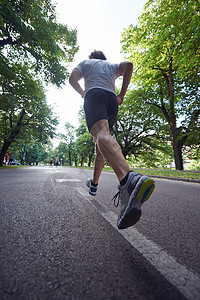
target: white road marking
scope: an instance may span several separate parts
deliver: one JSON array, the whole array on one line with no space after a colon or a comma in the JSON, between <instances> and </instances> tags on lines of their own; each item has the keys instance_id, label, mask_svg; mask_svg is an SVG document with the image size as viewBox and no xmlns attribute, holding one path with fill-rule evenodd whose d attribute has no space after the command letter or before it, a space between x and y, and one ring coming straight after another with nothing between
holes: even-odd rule
<instances>
[{"instance_id":1,"label":"white road marking","mask_svg":"<svg viewBox=\"0 0 200 300\"><path fill-rule=\"evenodd\" d=\"M81 180L77 179L55 179L55 181L59 183L64 182L81 182Z\"/></svg>"},{"instance_id":2,"label":"white road marking","mask_svg":"<svg viewBox=\"0 0 200 300\"><path fill-rule=\"evenodd\" d=\"M112 212L113 211L108 211L106 207L97 201L94 197L89 195L86 189L79 187L74 188L88 201L92 204L107 221L136 249L171 283L173 285L189 300L200 300L200 279L193 271L189 270L183 265L177 262L176 259L169 255L159 246L145 237L135 229L133 227L123 230L118 230L117 225L117 215Z\"/></svg>"},{"instance_id":3,"label":"white road marking","mask_svg":"<svg viewBox=\"0 0 200 300\"><path fill-rule=\"evenodd\" d=\"M69 171L58 168L60 167L56 168L55 166L54 170L57 172L62 173L69 173Z\"/></svg>"}]
</instances>

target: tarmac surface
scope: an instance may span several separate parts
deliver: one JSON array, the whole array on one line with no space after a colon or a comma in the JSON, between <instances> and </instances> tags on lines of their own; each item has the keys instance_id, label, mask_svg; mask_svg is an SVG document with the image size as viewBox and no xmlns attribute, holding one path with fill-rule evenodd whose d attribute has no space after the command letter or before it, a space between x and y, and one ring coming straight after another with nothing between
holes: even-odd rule
<instances>
[{"instance_id":1,"label":"tarmac surface","mask_svg":"<svg viewBox=\"0 0 200 300\"><path fill-rule=\"evenodd\" d=\"M89 196L85 184L86 179L92 175L92 171L69 168L30 167L0 172L0 206L1 216L0 220L1 262L0 299L137 299L198 299L200 290L200 267L199 248L200 244L199 229L199 201L200 187L199 183L173 181L160 179L156 179L156 188L151 198L144 204L142 218L137 224L129 229L119 231L116 226L118 210L110 200L117 191L117 181L115 175L111 173L103 173L98 188L98 193L96 197Z\"/></svg>"}]
</instances>

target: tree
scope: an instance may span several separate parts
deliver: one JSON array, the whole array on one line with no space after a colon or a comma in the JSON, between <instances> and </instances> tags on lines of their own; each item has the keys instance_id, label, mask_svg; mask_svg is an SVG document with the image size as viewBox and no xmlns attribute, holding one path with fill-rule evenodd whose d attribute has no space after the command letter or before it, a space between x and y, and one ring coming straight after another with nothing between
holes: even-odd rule
<instances>
[{"instance_id":1,"label":"tree","mask_svg":"<svg viewBox=\"0 0 200 300\"><path fill-rule=\"evenodd\" d=\"M68 122L66 122L65 127L65 134L60 134L60 138L64 140L66 144L67 148L66 150L67 150L69 162L69 165L72 166L72 160L74 153L74 147L75 133L75 129L73 125L72 125Z\"/></svg>"},{"instance_id":2,"label":"tree","mask_svg":"<svg viewBox=\"0 0 200 300\"><path fill-rule=\"evenodd\" d=\"M43 88L39 82L30 77L30 74L24 72L24 69L19 64L12 68L16 71L13 76L14 81L10 80L9 81L2 77L2 88L3 92L0 95L1 106L0 111L0 144L1 148L0 157L0 165L2 165L5 154L12 143L16 143L23 140L27 142L33 140L37 140L46 143L55 133L58 122L51 109L47 104Z\"/></svg>"},{"instance_id":3,"label":"tree","mask_svg":"<svg viewBox=\"0 0 200 300\"><path fill-rule=\"evenodd\" d=\"M77 31L75 30L68 29L67 25L58 24L56 21L55 9L50 0L45 1L41 0L36 1L32 0L21 0L15 1L11 0L1 1L0 4L0 14L1 18L0 27L0 52L3 57L6 57L13 62L20 62L22 66L27 65L30 70L35 74L39 74L41 78L44 78L46 82L50 82L59 86L65 82L66 77L68 74L66 64L71 61L78 49L76 45L77 39ZM9 61L4 61L5 67L10 68Z\"/></svg>"},{"instance_id":4,"label":"tree","mask_svg":"<svg viewBox=\"0 0 200 300\"><path fill-rule=\"evenodd\" d=\"M1 102L0 113L0 142L2 146L0 156L0 165L2 164L4 155L8 149L15 140L23 137L26 142L32 138L41 140L45 143L49 137L53 137L55 133L55 128L58 123L56 117L52 115L51 107L47 105L41 80L54 84L60 87L68 76L67 65L73 58L78 49L76 45L77 32L68 28L66 25L56 23L55 9L49 0L44 1L22 0L15 1L11 0L0 0L0 98Z\"/></svg>"},{"instance_id":5,"label":"tree","mask_svg":"<svg viewBox=\"0 0 200 300\"><path fill-rule=\"evenodd\" d=\"M199 125L200 105L198 87L200 82L198 70L200 65L199 38L199 26L198 1L194 0L189 1L187 0L149 0L145 6L145 9L139 20L138 26L134 27L131 25L124 31L122 39L124 53L128 54L129 58L135 64L134 77L134 81L138 86L142 86L147 90L143 95L143 100L150 105L155 107L161 111L167 122L171 132L173 149L176 169L183 170L182 147L190 139L196 142L195 133L199 132Z\"/></svg>"},{"instance_id":6,"label":"tree","mask_svg":"<svg viewBox=\"0 0 200 300\"><path fill-rule=\"evenodd\" d=\"M80 135L79 135L75 143L75 146L76 152L80 158L80 163L82 167L84 160L85 162L87 157L88 161L88 167L92 166L91 165L95 150L94 143L94 141L92 137L88 131L85 132Z\"/></svg>"},{"instance_id":7,"label":"tree","mask_svg":"<svg viewBox=\"0 0 200 300\"><path fill-rule=\"evenodd\" d=\"M56 154L55 152L56 155L54 155L58 157L60 162L62 165L66 164L67 161L65 160L67 159L66 156L68 149L67 150L67 145L66 143L61 141L58 146L58 148L57 146L55 150Z\"/></svg>"},{"instance_id":8,"label":"tree","mask_svg":"<svg viewBox=\"0 0 200 300\"><path fill-rule=\"evenodd\" d=\"M25 159L26 163L30 165L32 164L36 164L36 166L39 162L43 162L47 160L47 145L41 144L43 143L39 143L35 142L37 143L31 143L27 146L25 150L26 150L26 154Z\"/></svg>"},{"instance_id":9,"label":"tree","mask_svg":"<svg viewBox=\"0 0 200 300\"><path fill-rule=\"evenodd\" d=\"M151 111L144 102L142 97L143 89L139 89L137 90L133 90L128 92L125 99L123 103L119 108L118 116L117 121L113 129L113 133L121 148L123 154L125 158L128 156L134 155L135 159L137 157L143 158L148 164L152 161L152 165L159 161L158 155L158 151L163 152L167 155L169 155L169 147L167 143L166 127L166 123L160 114L155 117L155 113L152 109Z\"/></svg>"},{"instance_id":10,"label":"tree","mask_svg":"<svg viewBox=\"0 0 200 300\"><path fill-rule=\"evenodd\" d=\"M91 165L95 150L95 144L93 138L89 132L88 132L85 120L85 117L83 107L82 107L79 112L79 121L80 125L79 126L76 130L76 134L77 138L75 144L76 151L81 159L81 167L87 156L88 159L88 166L90 167Z\"/></svg>"}]
</instances>

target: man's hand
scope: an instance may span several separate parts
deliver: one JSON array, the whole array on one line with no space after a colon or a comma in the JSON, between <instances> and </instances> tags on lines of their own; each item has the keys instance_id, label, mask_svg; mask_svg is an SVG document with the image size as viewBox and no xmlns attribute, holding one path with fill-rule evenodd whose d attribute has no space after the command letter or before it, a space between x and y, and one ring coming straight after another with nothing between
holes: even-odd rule
<instances>
[{"instance_id":1,"label":"man's hand","mask_svg":"<svg viewBox=\"0 0 200 300\"><path fill-rule=\"evenodd\" d=\"M119 94L117 95L118 105L121 105L123 103L124 97Z\"/></svg>"}]
</instances>

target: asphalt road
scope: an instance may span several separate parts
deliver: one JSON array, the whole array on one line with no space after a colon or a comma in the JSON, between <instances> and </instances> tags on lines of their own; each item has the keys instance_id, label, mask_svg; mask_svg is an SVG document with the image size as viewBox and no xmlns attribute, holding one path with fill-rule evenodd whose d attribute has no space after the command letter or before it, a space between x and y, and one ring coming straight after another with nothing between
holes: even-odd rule
<instances>
[{"instance_id":1,"label":"asphalt road","mask_svg":"<svg viewBox=\"0 0 200 300\"><path fill-rule=\"evenodd\" d=\"M153 299L166 300L187 299L196 300L200 299L200 258L199 254L200 244L199 226L200 222L199 214L200 208L200 184L176 181L156 179L156 188L152 196L144 205L141 219L135 226L128 229L119 231L116 225L119 208L115 208L111 200L117 191L117 179L113 173L103 173L98 188L98 195L94 197L88 195L85 183L86 179L91 177L92 171L65 167L47 167L32 167L0 171L0 240L1 244L0 289L0 299L141 299Z\"/></svg>"}]
</instances>

